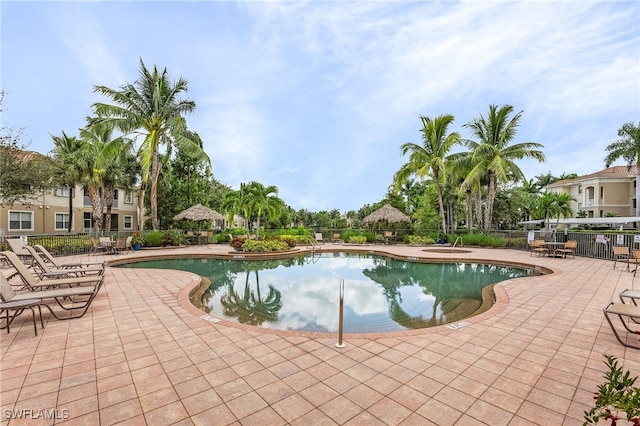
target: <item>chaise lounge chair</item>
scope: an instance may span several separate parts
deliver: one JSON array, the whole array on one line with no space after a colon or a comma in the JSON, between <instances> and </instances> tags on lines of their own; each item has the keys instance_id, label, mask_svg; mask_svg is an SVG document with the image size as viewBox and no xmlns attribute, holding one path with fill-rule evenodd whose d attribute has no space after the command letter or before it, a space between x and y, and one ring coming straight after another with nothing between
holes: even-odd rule
<instances>
[{"instance_id":1,"label":"chaise lounge chair","mask_svg":"<svg viewBox=\"0 0 640 426\"><path fill-rule=\"evenodd\" d=\"M75 277L66 277L58 275L54 278L39 278L31 273L26 265L12 252L8 251L0 252L1 257L3 255L15 270L15 274L20 278L23 284L23 288L27 289L31 291L40 290L44 288L51 287L91 285L100 285L104 279L104 275L98 275Z\"/></svg>"},{"instance_id":2,"label":"chaise lounge chair","mask_svg":"<svg viewBox=\"0 0 640 426\"><path fill-rule=\"evenodd\" d=\"M640 321L640 307L638 306L611 302L603 308L604 315L612 330L616 338L623 346L640 349L640 344L629 343L631 336L639 337L640 330L631 329L625 319L628 319L634 322ZM612 317L617 316L620 320L627 333L624 340L613 324Z\"/></svg>"},{"instance_id":3,"label":"chaise lounge chair","mask_svg":"<svg viewBox=\"0 0 640 426\"><path fill-rule=\"evenodd\" d=\"M81 311L76 315L71 314L67 317L59 317L54 311L52 307L44 303L41 305L47 308L56 319L61 320L67 320L82 317L87 311L92 302L98 293L103 281L94 286L85 286L69 288L62 288L43 290L35 292L30 291L21 293L17 293L4 275L0 272L0 298L5 302L9 302L36 299L55 301L62 309L69 311ZM81 301L76 300L79 295L85 299Z\"/></svg>"},{"instance_id":4,"label":"chaise lounge chair","mask_svg":"<svg viewBox=\"0 0 640 426\"><path fill-rule=\"evenodd\" d=\"M36 244L34 246L41 255L44 261L52 265L56 269L81 268L87 267L91 268L95 268L100 267L104 268L105 262L82 263L78 262L66 263L62 263L58 262L48 250L42 245Z\"/></svg>"},{"instance_id":5,"label":"chaise lounge chair","mask_svg":"<svg viewBox=\"0 0 640 426\"><path fill-rule=\"evenodd\" d=\"M30 256L25 247L26 247L22 239L18 238L9 238L6 240L9 245L11 249L20 259L24 260L28 260Z\"/></svg>"},{"instance_id":6,"label":"chaise lounge chair","mask_svg":"<svg viewBox=\"0 0 640 426\"><path fill-rule=\"evenodd\" d=\"M31 266L39 277L42 278L70 277L88 275L102 275L105 269L104 266L93 268L84 268L80 267L74 268L52 269L44 260L42 256L36 251L34 247L28 246L25 247L32 257L33 261Z\"/></svg>"}]
</instances>

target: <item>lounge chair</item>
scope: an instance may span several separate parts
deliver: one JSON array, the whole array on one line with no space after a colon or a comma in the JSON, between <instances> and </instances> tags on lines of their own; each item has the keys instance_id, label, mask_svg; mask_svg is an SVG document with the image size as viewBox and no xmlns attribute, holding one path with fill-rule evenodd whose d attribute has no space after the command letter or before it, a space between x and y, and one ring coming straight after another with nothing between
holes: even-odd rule
<instances>
[{"instance_id":1,"label":"lounge chair","mask_svg":"<svg viewBox=\"0 0 640 426\"><path fill-rule=\"evenodd\" d=\"M102 280L97 284L93 286L86 286L67 288L60 288L44 290L32 292L17 293L4 275L0 272L0 298L5 302L10 302L37 299L55 301L62 309L70 311L80 310L80 314L66 317L59 317L54 311L52 307L46 304L40 305L47 308L56 319L65 320L82 317L87 311L92 302L99 291L102 284ZM82 301L77 300L78 297L83 297Z\"/></svg>"},{"instance_id":2,"label":"lounge chair","mask_svg":"<svg viewBox=\"0 0 640 426\"><path fill-rule=\"evenodd\" d=\"M49 287L73 286L86 285L97 285L102 283L104 275L96 275L76 277L69 277L61 276L56 274L55 278L47 277L42 279L32 274L24 263L12 252L8 251L0 252L0 256L4 256L15 270L15 275L19 276L23 284L22 288L32 291L39 290Z\"/></svg>"},{"instance_id":3,"label":"lounge chair","mask_svg":"<svg viewBox=\"0 0 640 426\"><path fill-rule=\"evenodd\" d=\"M30 257L30 253L26 250L24 242L19 238L9 238L6 240L9 245L12 251L21 259L27 261Z\"/></svg>"},{"instance_id":4,"label":"lounge chair","mask_svg":"<svg viewBox=\"0 0 640 426\"><path fill-rule=\"evenodd\" d=\"M332 244L337 243L338 243L342 244L343 242L342 238L341 240L341 235L338 233L336 233L332 235L331 242Z\"/></svg>"},{"instance_id":5,"label":"lounge chair","mask_svg":"<svg viewBox=\"0 0 640 426\"><path fill-rule=\"evenodd\" d=\"M36 251L34 247L28 246L26 248L32 257L33 261L31 266L39 277L42 278L69 277L87 275L102 275L105 269L104 266L96 267L93 268L89 267L84 268L80 267L72 268L61 268L61 269L49 266L39 252Z\"/></svg>"},{"instance_id":6,"label":"lounge chair","mask_svg":"<svg viewBox=\"0 0 640 426\"><path fill-rule=\"evenodd\" d=\"M575 251L577 248L577 244L578 246L577 240L568 240L564 245L564 246L556 249L555 252L561 254L564 259L569 254L571 254L575 259Z\"/></svg>"},{"instance_id":7,"label":"lounge chair","mask_svg":"<svg viewBox=\"0 0 640 426\"><path fill-rule=\"evenodd\" d=\"M318 232L316 233L315 234L315 242L319 244L322 244L326 242L326 241L323 237L322 233Z\"/></svg>"},{"instance_id":8,"label":"lounge chair","mask_svg":"<svg viewBox=\"0 0 640 426\"><path fill-rule=\"evenodd\" d=\"M626 270L629 271L629 261L631 256L629 250L628 246L612 246L613 252L614 264L613 269L615 269L617 261L624 261L627 265Z\"/></svg>"},{"instance_id":9,"label":"lounge chair","mask_svg":"<svg viewBox=\"0 0 640 426\"><path fill-rule=\"evenodd\" d=\"M41 245L37 244L33 246L38 250L38 251L45 262L49 263L56 269L81 268L95 268L100 267L104 268L105 262L82 263L80 262L68 262L62 263L58 262L48 250Z\"/></svg>"},{"instance_id":10,"label":"lounge chair","mask_svg":"<svg viewBox=\"0 0 640 426\"><path fill-rule=\"evenodd\" d=\"M640 349L640 344L636 344L629 341L633 336L637 338L640 333L640 330L631 329L625 319L632 320L634 323L640 321L640 306L631 305L611 302L603 308L604 315L612 330L616 338L623 346ZM612 319L613 316L617 316L620 320L627 333L624 340L614 325Z\"/></svg>"}]
</instances>

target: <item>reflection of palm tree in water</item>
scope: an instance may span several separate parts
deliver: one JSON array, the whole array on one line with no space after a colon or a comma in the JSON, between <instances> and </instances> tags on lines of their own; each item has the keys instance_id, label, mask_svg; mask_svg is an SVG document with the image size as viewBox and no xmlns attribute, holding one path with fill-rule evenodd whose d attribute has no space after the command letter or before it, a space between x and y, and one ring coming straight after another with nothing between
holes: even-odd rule
<instances>
[{"instance_id":1,"label":"reflection of palm tree in water","mask_svg":"<svg viewBox=\"0 0 640 426\"><path fill-rule=\"evenodd\" d=\"M363 271L366 276L380 284L389 303L389 314L391 319L403 326L410 329L418 329L458 321L471 315L481 306L482 302L480 295L483 287L489 284L486 280L488 274L483 273L490 269L499 275L505 275L503 279L511 278L510 273L500 268L490 265L480 265L464 264L463 268L471 272L463 276L452 273L454 269L458 269L462 266L456 263L433 265L429 274L424 274L424 265L416 263L407 263L385 258L375 262L374 268ZM425 318L422 314L416 315L410 315L402 307L401 287L416 285L421 287L424 294L434 298L431 308L430 318Z\"/></svg>"},{"instance_id":2,"label":"reflection of palm tree in water","mask_svg":"<svg viewBox=\"0 0 640 426\"><path fill-rule=\"evenodd\" d=\"M263 300L261 295L258 270L254 270L256 281L256 292L252 291L250 287L250 276L251 272L247 270L243 295L241 296L236 292L232 283L228 284L227 293L221 296L220 301L223 307L223 315L237 318L240 323L252 325L261 325L265 322L273 323L277 321L279 312L282 307L281 296L281 292L272 285L269 285L269 290L266 297Z\"/></svg>"}]
</instances>

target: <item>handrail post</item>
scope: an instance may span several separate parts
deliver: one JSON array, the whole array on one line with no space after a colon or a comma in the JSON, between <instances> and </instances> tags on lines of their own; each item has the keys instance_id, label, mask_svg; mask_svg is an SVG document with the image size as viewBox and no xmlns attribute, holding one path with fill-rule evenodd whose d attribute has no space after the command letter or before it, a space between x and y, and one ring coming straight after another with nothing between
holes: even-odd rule
<instances>
[{"instance_id":1,"label":"handrail post","mask_svg":"<svg viewBox=\"0 0 640 426\"><path fill-rule=\"evenodd\" d=\"M336 347L340 348L344 348L346 346L343 342L343 321L344 299L344 279L341 279L340 284L339 307L339 324L338 339L338 343L336 343Z\"/></svg>"}]
</instances>

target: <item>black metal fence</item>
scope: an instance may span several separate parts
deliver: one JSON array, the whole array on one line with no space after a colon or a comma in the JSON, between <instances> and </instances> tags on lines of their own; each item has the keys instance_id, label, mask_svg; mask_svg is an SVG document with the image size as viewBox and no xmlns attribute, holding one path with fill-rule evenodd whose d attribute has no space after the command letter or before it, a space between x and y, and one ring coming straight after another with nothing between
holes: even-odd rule
<instances>
[{"instance_id":1,"label":"black metal fence","mask_svg":"<svg viewBox=\"0 0 640 426\"><path fill-rule=\"evenodd\" d=\"M501 230L492 232L491 235L508 240L510 242L506 247L522 250L529 250L527 242L533 239L542 239L546 241L563 243L569 240L576 240L578 244L575 252L576 256L613 260L613 246L627 246L630 252L640 249L640 234L634 233L625 234L619 232L560 232ZM47 235L0 236L0 250L11 250L5 239L12 238L26 238L29 245L41 244L54 255L69 255L87 253L92 251L91 238L94 234L86 233L78 233L77 234ZM334 229L323 229L321 233L329 238L334 234L340 234L348 230ZM129 236L131 232L116 232L111 235L112 239ZM209 237L200 243L208 243L215 242L216 238ZM456 236L452 234L448 237L452 240ZM409 230L404 230L406 234L413 233ZM454 240L448 243L453 244Z\"/></svg>"}]
</instances>

